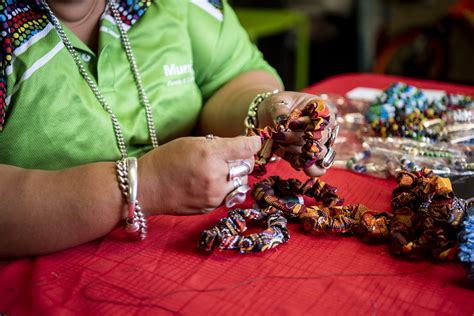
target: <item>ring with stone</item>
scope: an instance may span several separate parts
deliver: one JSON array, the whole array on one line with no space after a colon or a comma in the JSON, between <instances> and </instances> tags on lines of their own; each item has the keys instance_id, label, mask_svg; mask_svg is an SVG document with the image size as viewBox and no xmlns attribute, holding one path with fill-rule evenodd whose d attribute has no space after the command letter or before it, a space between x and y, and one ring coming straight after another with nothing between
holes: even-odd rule
<instances>
[{"instance_id":1,"label":"ring with stone","mask_svg":"<svg viewBox=\"0 0 474 316\"><path fill-rule=\"evenodd\" d=\"M214 135L212 134L208 134L205 136L206 140L213 140L214 139Z\"/></svg>"}]
</instances>

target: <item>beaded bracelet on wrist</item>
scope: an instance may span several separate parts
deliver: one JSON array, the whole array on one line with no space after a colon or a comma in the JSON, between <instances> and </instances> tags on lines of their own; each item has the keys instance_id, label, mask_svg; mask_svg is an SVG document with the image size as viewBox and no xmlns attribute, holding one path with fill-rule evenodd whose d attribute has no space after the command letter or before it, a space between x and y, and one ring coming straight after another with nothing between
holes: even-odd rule
<instances>
[{"instance_id":1,"label":"beaded bracelet on wrist","mask_svg":"<svg viewBox=\"0 0 474 316\"><path fill-rule=\"evenodd\" d=\"M279 91L277 88L276 90L259 94L254 98L249 106L248 110L247 115L244 121L244 124L246 128L246 133L250 133L248 132L253 129L258 128L259 124L258 123L258 110L261 103L266 99L272 95L278 93Z\"/></svg>"}]
</instances>

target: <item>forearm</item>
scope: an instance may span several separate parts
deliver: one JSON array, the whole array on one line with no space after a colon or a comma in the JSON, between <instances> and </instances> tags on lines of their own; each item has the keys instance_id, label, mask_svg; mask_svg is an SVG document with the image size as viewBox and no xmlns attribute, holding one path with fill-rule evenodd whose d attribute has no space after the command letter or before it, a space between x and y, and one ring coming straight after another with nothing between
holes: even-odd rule
<instances>
[{"instance_id":1,"label":"forearm","mask_svg":"<svg viewBox=\"0 0 474 316\"><path fill-rule=\"evenodd\" d=\"M0 258L44 254L60 250L92 240L105 235L113 229L120 221L123 215L124 201L118 186L115 174L115 164L110 162L92 164L60 171L27 170L4 165L0 165L0 193L2 197L0 201L0 221L2 229L0 231Z\"/></svg>"},{"instance_id":2,"label":"forearm","mask_svg":"<svg viewBox=\"0 0 474 316\"><path fill-rule=\"evenodd\" d=\"M272 91L276 89L283 90L283 87L277 78L270 73L265 71L252 71L240 75L229 82L214 94L206 103L201 114L199 125L199 130L202 135L210 133L220 136L235 136L244 133L244 119L247 114L248 106L257 94L265 92Z\"/></svg>"}]
</instances>

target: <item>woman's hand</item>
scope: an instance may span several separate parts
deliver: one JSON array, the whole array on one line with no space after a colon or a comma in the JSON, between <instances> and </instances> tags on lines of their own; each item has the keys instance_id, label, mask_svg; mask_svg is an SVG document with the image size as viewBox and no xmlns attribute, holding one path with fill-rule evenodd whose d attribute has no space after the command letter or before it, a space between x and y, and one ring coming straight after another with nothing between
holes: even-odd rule
<instances>
[{"instance_id":1,"label":"woman's hand","mask_svg":"<svg viewBox=\"0 0 474 316\"><path fill-rule=\"evenodd\" d=\"M252 167L254 163L254 155L260 150L261 142L260 137L240 137L207 139L203 137L190 137L180 138L167 143L139 158L139 194L138 198L144 211L149 215L162 214L187 215L196 214L207 212L219 206L223 201L226 195L234 189L234 183L228 179L229 168L228 161L247 159ZM241 184L247 184L248 176L243 176Z\"/></svg>"},{"instance_id":2,"label":"woman's hand","mask_svg":"<svg viewBox=\"0 0 474 316\"><path fill-rule=\"evenodd\" d=\"M266 126L274 126L282 120L287 118L291 111L297 108L304 108L310 101L319 98L315 95L304 93L283 91L272 95L265 99L260 105L258 109L258 121L260 129ZM283 156L284 152L288 152L292 154L301 154L304 142L302 130L295 130L284 134L286 136L280 142L282 144L281 150L278 154ZM322 160L329 149L325 146L330 137L330 128L334 127L336 122L334 112L331 110L329 125L323 130L321 138L319 142L321 146L321 151L318 155L318 160ZM304 170L307 175L312 176L319 176L325 173L325 169L316 164ZM309 117L303 117L298 120L304 123L309 122Z\"/></svg>"}]
</instances>

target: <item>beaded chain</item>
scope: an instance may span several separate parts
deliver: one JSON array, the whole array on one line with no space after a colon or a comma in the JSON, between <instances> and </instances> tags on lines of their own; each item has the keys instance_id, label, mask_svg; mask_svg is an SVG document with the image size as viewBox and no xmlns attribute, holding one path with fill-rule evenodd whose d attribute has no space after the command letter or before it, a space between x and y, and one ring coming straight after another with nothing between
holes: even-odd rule
<instances>
[{"instance_id":1,"label":"beaded chain","mask_svg":"<svg viewBox=\"0 0 474 316\"><path fill-rule=\"evenodd\" d=\"M383 137L392 136L405 137L429 142L445 140L447 136L445 132L439 129L440 124L442 126L446 123L470 123L473 119L474 102L473 97L456 94L449 94L433 101L429 101L426 95L420 90L413 86L399 82L392 85L380 96L376 100L369 108L367 115L369 122L371 126L372 134ZM432 125L439 126L435 129Z\"/></svg>"},{"instance_id":2,"label":"beaded chain","mask_svg":"<svg viewBox=\"0 0 474 316\"><path fill-rule=\"evenodd\" d=\"M286 140L285 132L294 131L304 131L303 138L305 142L302 148L302 154L295 154L287 152L283 153L283 159L287 160L296 170L306 169L312 166L318 162L318 157L322 150L320 142L323 130L329 125L331 117L330 110L323 100L315 99L307 104L303 109L294 109L288 117L280 118L275 127L268 126L264 128L250 128L247 133L248 136L259 135L263 141L262 149L257 155L255 164L254 175L261 175L265 173L265 165L279 148L279 145ZM332 143L326 143L327 147L331 147ZM302 117L308 117L310 121L307 121Z\"/></svg>"}]
</instances>

